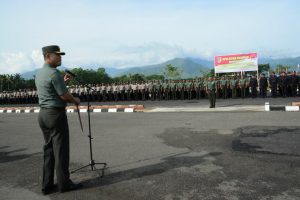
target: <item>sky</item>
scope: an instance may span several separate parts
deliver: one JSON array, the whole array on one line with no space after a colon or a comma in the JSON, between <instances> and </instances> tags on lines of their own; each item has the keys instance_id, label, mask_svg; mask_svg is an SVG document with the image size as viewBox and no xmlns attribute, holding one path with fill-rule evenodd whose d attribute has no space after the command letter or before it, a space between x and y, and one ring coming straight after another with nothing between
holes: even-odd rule
<instances>
[{"instance_id":1,"label":"sky","mask_svg":"<svg viewBox=\"0 0 300 200\"><path fill-rule=\"evenodd\" d=\"M0 74L13 73L22 73L40 68L43 63L41 47L57 43L66 54L63 58L63 65L70 68L79 67L85 68L106 67L125 68L123 67L157 64L178 57L192 57L213 60L213 56L232 54L258 52L259 57L279 58L300 56L300 1L296 0L155 0L148 1L144 0L50 0L1 0L0 8Z\"/></svg>"}]
</instances>

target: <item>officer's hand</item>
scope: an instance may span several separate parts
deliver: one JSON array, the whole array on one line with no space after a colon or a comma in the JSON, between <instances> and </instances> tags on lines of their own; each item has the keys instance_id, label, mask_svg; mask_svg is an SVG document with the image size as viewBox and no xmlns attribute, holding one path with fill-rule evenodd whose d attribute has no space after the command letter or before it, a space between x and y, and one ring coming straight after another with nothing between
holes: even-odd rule
<instances>
[{"instance_id":1,"label":"officer's hand","mask_svg":"<svg viewBox=\"0 0 300 200\"><path fill-rule=\"evenodd\" d=\"M64 82L66 83L70 80L71 76L67 74L65 74L64 77Z\"/></svg>"},{"instance_id":2,"label":"officer's hand","mask_svg":"<svg viewBox=\"0 0 300 200\"><path fill-rule=\"evenodd\" d=\"M73 102L77 105L81 104L80 103L80 99L78 97L74 97L75 102Z\"/></svg>"}]
</instances>

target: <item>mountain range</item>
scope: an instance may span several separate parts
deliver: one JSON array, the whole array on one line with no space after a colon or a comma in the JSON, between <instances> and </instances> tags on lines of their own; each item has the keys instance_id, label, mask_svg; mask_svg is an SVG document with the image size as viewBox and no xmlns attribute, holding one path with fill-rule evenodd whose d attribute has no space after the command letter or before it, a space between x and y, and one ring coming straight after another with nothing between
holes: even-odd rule
<instances>
[{"instance_id":1,"label":"mountain range","mask_svg":"<svg viewBox=\"0 0 300 200\"><path fill-rule=\"evenodd\" d=\"M159 74L163 74L164 69L167 64L170 64L176 67L178 67L181 72L182 78L188 78L198 76L207 71L213 68L214 64L212 60L206 60L198 58L186 57L188 58L175 58L159 64L151 65L140 66L121 68L114 68L110 67L105 69L108 74L112 77L114 77L129 74L135 74L137 73L146 75ZM277 65L284 65L291 66L293 70L297 70L297 65L300 64L300 57L296 57L292 58L282 58L278 59L266 58L259 58L259 64L265 64L269 63L273 70ZM32 79L36 72L36 70L35 71L27 72L20 75L26 79ZM58 69L63 70L68 69L62 66ZM92 66L97 66L96 64Z\"/></svg>"}]
</instances>

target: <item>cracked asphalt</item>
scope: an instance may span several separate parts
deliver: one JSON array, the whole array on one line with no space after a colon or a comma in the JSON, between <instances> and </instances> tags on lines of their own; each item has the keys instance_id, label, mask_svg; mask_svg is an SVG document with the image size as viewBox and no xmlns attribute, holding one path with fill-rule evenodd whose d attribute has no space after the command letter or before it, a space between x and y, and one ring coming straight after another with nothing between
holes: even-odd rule
<instances>
[{"instance_id":1,"label":"cracked asphalt","mask_svg":"<svg viewBox=\"0 0 300 200\"><path fill-rule=\"evenodd\" d=\"M46 196L41 195L42 142L42 134L37 123L37 114L4 114L0 116L0 199L11 199L15 200L24 199L109 199L121 200L145 199L182 200L186 199L223 200L251 200L255 199L268 200L296 200L300 199L300 149L299 112L240 112L212 113L92 113L92 127L94 158L96 162L108 162L108 167L105 171L105 176L101 178L101 169L93 171L87 169L70 175L74 181L83 183L84 187L80 190L61 194L56 192ZM81 133L76 113L69 113L69 118L71 149L71 170L89 163L89 150L87 134L87 115L82 112L85 134Z\"/></svg>"}]
</instances>

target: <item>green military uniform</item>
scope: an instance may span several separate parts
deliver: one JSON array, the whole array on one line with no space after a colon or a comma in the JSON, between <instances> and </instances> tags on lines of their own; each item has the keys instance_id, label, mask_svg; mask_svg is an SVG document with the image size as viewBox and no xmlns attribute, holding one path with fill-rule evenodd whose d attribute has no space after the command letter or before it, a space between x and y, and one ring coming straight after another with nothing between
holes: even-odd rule
<instances>
[{"instance_id":1,"label":"green military uniform","mask_svg":"<svg viewBox=\"0 0 300 200\"><path fill-rule=\"evenodd\" d=\"M157 100L159 100L159 102L162 98L162 83L159 81L158 80L155 86L156 96Z\"/></svg>"},{"instance_id":2,"label":"green military uniform","mask_svg":"<svg viewBox=\"0 0 300 200\"><path fill-rule=\"evenodd\" d=\"M245 78L241 78L239 81L241 90L241 97L244 98L245 98L246 94L246 79Z\"/></svg>"},{"instance_id":3,"label":"green military uniform","mask_svg":"<svg viewBox=\"0 0 300 200\"><path fill-rule=\"evenodd\" d=\"M170 99L172 98L172 100L176 100L176 85L173 79L169 84L169 88L171 96Z\"/></svg>"},{"instance_id":4,"label":"green military uniform","mask_svg":"<svg viewBox=\"0 0 300 200\"><path fill-rule=\"evenodd\" d=\"M216 87L216 98L219 98L221 93L220 88L220 80L218 79L214 79Z\"/></svg>"},{"instance_id":5,"label":"green military uniform","mask_svg":"<svg viewBox=\"0 0 300 200\"><path fill-rule=\"evenodd\" d=\"M198 79L195 83L196 96L196 100L197 98L199 100L201 96L201 94L202 82Z\"/></svg>"},{"instance_id":6,"label":"green military uniform","mask_svg":"<svg viewBox=\"0 0 300 200\"><path fill-rule=\"evenodd\" d=\"M181 94L182 86L182 82L180 81L178 81L176 85L177 85L177 98L180 99L181 99Z\"/></svg>"},{"instance_id":7,"label":"green military uniform","mask_svg":"<svg viewBox=\"0 0 300 200\"><path fill-rule=\"evenodd\" d=\"M168 81L165 81L163 84L164 99L167 100L171 99L170 98L169 94L170 88L170 83L169 85Z\"/></svg>"},{"instance_id":8,"label":"green military uniform","mask_svg":"<svg viewBox=\"0 0 300 200\"><path fill-rule=\"evenodd\" d=\"M246 77L245 80L246 80L245 83L245 96L248 97L249 95L249 89L250 81L250 77Z\"/></svg>"},{"instance_id":9,"label":"green military uniform","mask_svg":"<svg viewBox=\"0 0 300 200\"><path fill-rule=\"evenodd\" d=\"M207 84L207 91L210 104L210 108L215 108L216 96L216 82L214 81L208 81Z\"/></svg>"},{"instance_id":10,"label":"green military uniform","mask_svg":"<svg viewBox=\"0 0 300 200\"><path fill-rule=\"evenodd\" d=\"M227 98L227 80L223 79L221 80L220 81L222 96L222 98L225 99Z\"/></svg>"},{"instance_id":11,"label":"green military uniform","mask_svg":"<svg viewBox=\"0 0 300 200\"><path fill-rule=\"evenodd\" d=\"M232 98L236 98L237 90L236 85L237 87L237 80L233 79L231 80L230 81L230 86L232 93Z\"/></svg>"},{"instance_id":12,"label":"green military uniform","mask_svg":"<svg viewBox=\"0 0 300 200\"><path fill-rule=\"evenodd\" d=\"M206 99L207 97L207 92L208 80L206 79L204 79L203 83L203 87L204 91L203 92L205 96Z\"/></svg>"},{"instance_id":13,"label":"green military uniform","mask_svg":"<svg viewBox=\"0 0 300 200\"><path fill-rule=\"evenodd\" d=\"M69 131L67 118L65 109L66 103L61 100L59 96L63 95L68 91L64 83L63 77L57 69L47 64L44 64L43 68L39 69L36 75L35 82L39 98L40 111L38 117L39 125L42 130L45 142L44 149L44 156L43 177L42 190L46 191L53 187L54 177L54 169L56 170L57 180L59 190L62 191L67 189L70 183L69 174Z\"/></svg>"},{"instance_id":14,"label":"green military uniform","mask_svg":"<svg viewBox=\"0 0 300 200\"><path fill-rule=\"evenodd\" d=\"M186 85L188 97L188 100L191 100L192 98L192 93L194 85L193 82L189 81Z\"/></svg>"},{"instance_id":15,"label":"green military uniform","mask_svg":"<svg viewBox=\"0 0 300 200\"><path fill-rule=\"evenodd\" d=\"M180 95L181 96L181 100L185 100L185 94L186 88L186 84L183 80L183 82L181 82L181 88L180 86L181 90Z\"/></svg>"}]
</instances>

